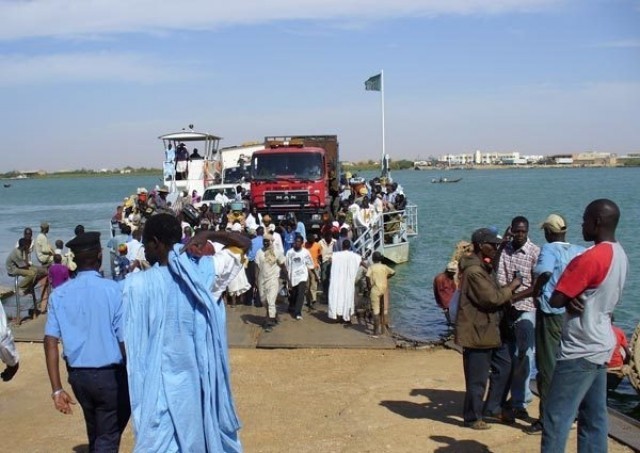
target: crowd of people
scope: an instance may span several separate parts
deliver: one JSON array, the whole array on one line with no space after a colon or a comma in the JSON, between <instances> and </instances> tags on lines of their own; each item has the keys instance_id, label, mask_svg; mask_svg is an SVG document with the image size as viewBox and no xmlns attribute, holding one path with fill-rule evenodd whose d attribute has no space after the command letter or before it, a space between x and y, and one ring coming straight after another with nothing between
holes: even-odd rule
<instances>
[{"instance_id":1,"label":"crowd of people","mask_svg":"<svg viewBox=\"0 0 640 453\"><path fill-rule=\"evenodd\" d=\"M136 433L136 451L240 451L239 427L230 386L224 305L245 304L265 307L265 330L272 330L278 323L277 298L286 295L290 316L301 321L305 303L312 310L321 291L328 306L329 318L348 324L354 316L358 282L362 282L373 315L375 336L383 331L388 310L388 279L394 275L377 251L368 259L353 252L352 241L358 228L344 216L327 213L318 231L309 231L292 215L275 222L269 214L261 215L238 201L226 211L212 214L205 206L196 217L170 210L157 210L134 226L128 220L133 207L119 207L113 219L119 231L106 245L115 255L114 281L103 278L101 236L78 225L70 242L49 244L49 224L43 222L35 242L28 227L7 259L7 271L20 277L20 290L29 294L38 278L47 276L52 288L44 339L46 362L55 409L69 415L76 403L61 382L59 344L71 387L83 411L91 451L115 451L130 416ZM566 242L567 223L560 214L550 214L541 225L547 243L539 247L529 239L529 221L523 216L514 217L502 237L495 228L477 228L468 243L459 244L446 269L433 280L434 296L454 328L455 342L462 347L466 391L463 407L464 425L476 430L490 429L490 423L513 424L517 418L531 423L524 432L541 435L543 452L563 451L571 424L577 419L579 449L588 444L593 451L606 451L607 433L606 407L607 363L621 367L629 353L610 323L627 275L628 259L614 236L621 212L613 201L601 198L590 203L584 211L582 229L584 240L595 244L588 249ZM17 371L19 360L4 314L0 312L0 357L7 367L0 377L9 381ZM539 419L532 419L526 409L533 399L528 383L535 370L540 399Z\"/></svg>"},{"instance_id":2,"label":"crowd of people","mask_svg":"<svg viewBox=\"0 0 640 453\"><path fill-rule=\"evenodd\" d=\"M33 241L33 231L30 227L26 227L23 232L23 236L19 238L14 249L8 255L5 262L8 275L18 278L18 289L20 296L32 295L35 301L34 291L37 284L43 280L43 289L40 296L39 307L35 308L38 313L47 312L47 304L49 292L67 281L76 269L73 254L69 249L65 251L63 241L59 239L51 243L48 237L50 227L47 222L42 222L40 226L40 232ZM74 231L76 235L84 231L83 225L77 225Z\"/></svg>"},{"instance_id":3,"label":"crowd of people","mask_svg":"<svg viewBox=\"0 0 640 453\"><path fill-rule=\"evenodd\" d=\"M39 306L32 309L33 314L46 313L50 292L61 286L76 274L77 267L71 250L64 251L64 242L58 239L52 245L48 237L50 226L47 222L42 222L40 226L40 232L33 241L33 229L27 226L23 231L23 236L19 238L14 248L6 258L6 268L9 275L17 278L17 289L19 297L31 294L35 305L37 301L34 293L36 285L41 281L43 290L40 296ZM3 381L10 381L18 371L20 357L15 345L12 332L7 322L7 317L2 304L0 304L0 359L6 366L4 371L0 375ZM74 231L75 235L84 234L84 226L77 225ZM16 318L20 319L22 315L16 306Z\"/></svg>"},{"instance_id":4,"label":"crowd of people","mask_svg":"<svg viewBox=\"0 0 640 453\"><path fill-rule=\"evenodd\" d=\"M313 309L321 292L323 301L329 304L329 317L344 323L350 323L358 305L364 305L372 314L373 332L380 332L385 324L378 319L378 302L371 304L369 288L373 288L375 297L383 297L383 315L388 312L389 298L385 279L394 273L389 267L387 273L377 272L368 277L366 267L373 257L358 258L358 266L346 265L347 272L342 272L342 264L349 256L351 264L356 262L353 243L380 215L398 217L397 210L406 207L406 199L401 187L397 183L377 177L367 181L356 177L344 180L333 207L324 212L319 226L308 232L305 224L292 213L277 216L259 212L249 201L249 195L241 186L237 187L235 199L228 199L222 191L212 204L202 203L197 210L193 206L195 193L190 196L183 193L173 204L167 201L168 188L162 187L149 192L142 188L119 205L112 219L114 235L108 244L113 253L112 274L118 280L126 278L127 274L148 268L149 264L145 259L140 237L145 221L153 214L159 212L173 213L180 220L183 244L200 231L233 231L247 236L252 244L247 254L243 256L244 268L225 292L224 299L230 307L243 303L247 305L265 306L266 315L264 325L265 330L272 330L279 322L275 305L279 297L289 300L288 312L296 319L301 320L303 306ZM385 240L392 241L394 221L389 221L385 229ZM338 262L338 271L332 271L332 264Z\"/></svg>"},{"instance_id":5,"label":"crowd of people","mask_svg":"<svg viewBox=\"0 0 640 453\"><path fill-rule=\"evenodd\" d=\"M356 281L363 280L365 294L369 294L375 322L372 334L381 333L380 314L388 312L387 280L394 271L381 263L382 255L373 253L371 266L352 249L353 226L341 215L335 220L328 214L319 230L307 231L304 223L288 215L276 224L270 215L247 209L240 198L219 212L212 212L205 204L195 216L185 209L174 211L166 201L164 187L150 194L142 190L117 209L111 222L116 232L106 245L112 257L112 281L101 275L102 252L99 233L85 232L79 225L74 238L67 242L68 253L45 246L46 240L37 240L35 250L41 269L47 267L52 286L44 340L46 361L55 409L68 415L76 403L61 382L59 346L75 397L83 411L91 451L116 450L129 417L133 417L137 451L171 451L175 449L205 451L239 451L238 424L229 383L224 307L240 304L265 306L264 328L269 331L279 323L276 301L282 295L288 302L288 311L295 320L301 320L305 303L312 311L321 291L328 306L329 318L348 324L355 312ZM16 250L21 253L28 270L31 240L22 238ZM24 277L30 286L34 277L30 273ZM48 232L48 225L42 224L43 235ZM141 215L152 206L154 213Z\"/></svg>"},{"instance_id":6,"label":"crowd of people","mask_svg":"<svg viewBox=\"0 0 640 453\"><path fill-rule=\"evenodd\" d=\"M523 216L515 216L502 237L495 228L480 228L473 233L470 242L460 243L445 270L434 278L433 287L435 299L454 328L455 341L463 350L463 365L466 389L463 411L464 425L477 430L489 429L492 422L512 424L518 419L531 423L523 430L528 434L542 434L542 452L563 452L572 423L578 422L578 451L606 451L608 427L606 405L608 364L619 370L630 355L623 334L612 327L613 310L619 301L627 273L628 261L623 249L614 237L620 214L619 208L611 200L599 199L589 204L584 211L582 229L583 239L595 244L588 248L566 242L567 223L560 214L550 214L542 224L546 243L540 247L529 239L529 221ZM526 409L533 399L529 384L532 375L536 380L540 398L539 419L532 419Z\"/></svg>"},{"instance_id":7,"label":"crowd of people","mask_svg":"<svg viewBox=\"0 0 640 453\"><path fill-rule=\"evenodd\" d=\"M372 335L379 335L385 327L389 304L387 281L395 272L382 263L383 257L378 251L365 258L354 252L352 241L362 232L373 206L381 206L378 216L395 209L404 202L398 186L373 180L343 199L336 212L326 212L321 227L309 232L303 223L290 214L278 219L249 207L243 190L238 189L239 197L217 211L205 203L198 211L192 208L198 194L184 195L172 205L167 200L167 187L148 192L141 188L118 207L112 219L113 234L106 244L112 259L112 280L103 277L101 235L78 224L70 241L48 240L49 224L43 222L36 240L28 227L7 259L8 272L20 279L18 285L23 294L32 293L38 280L45 278L51 294L42 303L38 311L48 312L44 338L45 358L55 409L70 415L76 402L63 386L60 370L62 356L71 388L83 412L90 451L117 451L124 428L132 416L137 451L240 451L239 427L230 386L224 307L241 303L265 307L264 330L272 330L279 322L276 303L280 295L288 302L288 311L295 320L302 320L303 307L313 310L320 292L328 306L328 318L347 324L351 323L359 293L365 298L373 316ZM0 323L0 357L7 367L1 374L3 380L11 380L19 368L19 358L3 310Z\"/></svg>"},{"instance_id":8,"label":"crowd of people","mask_svg":"<svg viewBox=\"0 0 640 453\"><path fill-rule=\"evenodd\" d=\"M42 222L39 236L32 242L32 230L28 227L7 258L7 271L19 278L20 293L31 294L39 277L45 279L51 289L48 298L43 300L40 310L48 313L44 335L45 360L52 391L51 396L55 408L66 415L72 413L76 400L65 390L60 373L60 356L68 373L68 382L84 415L90 451L118 451L121 435L132 413L136 435L136 451L242 451L237 435L239 427L230 388L224 307L219 301L243 268L241 257L247 253L252 242L244 235L223 231L202 230L183 244L183 229L176 215L157 212L134 230L125 222L119 224L120 234L110 239L107 245L117 251L119 270L112 280L103 277L100 233L86 232L81 224L74 229L74 237L65 244L61 239L50 244L48 223ZM0 358L7 366L0 376L5 381L11 380L19 368L19 357L4 311L0 307Z\"/></svg>"}]
</instances>

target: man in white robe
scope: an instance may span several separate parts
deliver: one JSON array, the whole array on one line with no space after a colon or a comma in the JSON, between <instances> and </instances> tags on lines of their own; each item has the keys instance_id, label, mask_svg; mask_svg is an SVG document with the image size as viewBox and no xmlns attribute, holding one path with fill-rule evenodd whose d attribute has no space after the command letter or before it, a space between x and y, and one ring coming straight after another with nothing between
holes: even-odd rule
<instances>
[{"instance_id":1,"label":"man in white robe","mask_svg":"<svg viewBox=\"0 0 640 453\"><path fill-rule=\"evenodd\" d=\"M5 370L0 373L0 378L4 381L10 381L18 370L20 357L17 351L11 330L8 325L5 313L2 305L0 302L0 359L6 366Z\"/></svg>"},{"instance_id":2,"label":"man in white robe","mask_svg":"<svg viewBox=\"0 0 640 453\"><path fill-rule=\"evenodd\" d=\"M266 305L267 317L266 321L264 325L265 330L270 331L278 322L277 315L276 302L280 285L279 277L285 262L285 258L283 254L275 250L273 244L273 236L270 234L265 234L263 240L263 248L257 252L255 261L257 269L257 279L260 298L262 302Z\"/></svg>"},{"instance_id":3,"label":"man in white robe","mask_svg":"<svg viewBox=\"0 0 640 453\"><path fill-rule=\"evenodd\" d=\"M342 251L334 252L332 256L332 262L330 278L328 301L328 317L331 319L340 319L346 322L350 322L352 316L355 312L355 286L358 270L362 262L362 258L359 254L350 251L351 243L349 240L344 240L342 244Z\"/></svg>"}]
</instances>

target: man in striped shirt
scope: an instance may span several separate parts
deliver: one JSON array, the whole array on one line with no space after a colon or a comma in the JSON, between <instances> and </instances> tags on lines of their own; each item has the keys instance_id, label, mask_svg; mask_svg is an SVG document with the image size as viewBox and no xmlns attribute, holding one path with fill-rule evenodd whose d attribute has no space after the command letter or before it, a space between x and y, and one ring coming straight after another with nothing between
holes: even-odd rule
<instances>
[{"instance_id":1,"label":"man in striped shirt","mask_svg":"<svg viewBox=\"0 0 640 453\"><path fill-rule=\"evenodd\" d=\"M508 344L512 359L511 380L511 404L516 418L530 421L526 408L527 404L532 401L532 394L529 388L530 376L534 362L535 332L535 313L536 309L533 298L523 296L529 293L528 289L533 285L533 272L541 249L528 238L529 222L525 217L517 216L512 221L503 240L503 244L500 248L497 260L497 276L499 285L504 286L517 276L521 276L522 284L512 298L511 305L506 311L507 320L509 324L509 333L504 340Z\"/></svg>"}]
</instances>

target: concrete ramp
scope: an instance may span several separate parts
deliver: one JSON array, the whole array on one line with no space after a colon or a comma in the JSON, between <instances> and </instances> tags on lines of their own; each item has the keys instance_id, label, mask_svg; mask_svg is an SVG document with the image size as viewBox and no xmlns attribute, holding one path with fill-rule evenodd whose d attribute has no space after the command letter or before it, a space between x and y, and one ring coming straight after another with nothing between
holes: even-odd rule
<instances>
[{"instance_id":1,"label":"concrete ramp","mask_svg":"<svg viewBox=\"0 0 640 453\"><path fill-rule=\"evenodd\" d=\"M47 314L41 315L34 319L28 318L30 319L23 320L22 324L11 326L15 341L26 342L43 342L45 323L46 325Z\"/></svg>"},{"instance_id":2,"label":"concrete ramp","mask_svg":"<svg viewBox=\"0 0 640 453\"><path fill-rule=\"evenodd\" d=\"M312 310L305 307L302 320L295 320L287 313L280 313L280 324L273 328L272 332L264 332L258 337L257 348L331 348L360 349L396 349L395 341L389 337L383 336L376 338L372 337L364 324L358 324L356 318L352 319L353 325L340 324L328 318L326 311L327 305L317 303L316 308Z\"/></svg>"},{"instance_id":3,"label":"concrete ramp","mask_svg":"<svg viewBox=\"0 0 640 453\"><path fill-rule=\"evenodd\" d=\"M240 306L226 308L227 318L227 333L228 343L230 348L255 348L257 344L258 338L262 331L261 327L263 320L263 316L261 315L264 311L257 308L242 305Z\"/></svg>"},{"instance_id":4,"label":"concrete ramp","mask_svg":"<svg viewBox=\"0 0 640 453\"><path fill-rule=\"evenodd\" d=\"M363 349L395 349L396 345L394 340L388 336L372 337L369 332L369 327L363 323L359 324L354 317L352 325L341 324L329 319L326 312L327 306L318 302L315 309L303 308L303 320L295 320L286 311L287 303L279 303L278 308L279 324L270 332L264 331L263 326L267 309L242 305L235 307L226 307L228 342L230 348L281 348L285 349L306 348ZM41 315L34 319L27 319L21 325L11 326L16 341L31 342L42 342L47 315Z\"/></svg>"}]
</instances>

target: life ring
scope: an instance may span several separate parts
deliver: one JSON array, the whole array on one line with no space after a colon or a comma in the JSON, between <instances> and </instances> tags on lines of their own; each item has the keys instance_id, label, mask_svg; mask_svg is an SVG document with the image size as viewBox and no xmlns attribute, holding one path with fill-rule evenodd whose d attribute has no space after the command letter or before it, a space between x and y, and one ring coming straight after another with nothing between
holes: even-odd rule
<instances>
[{"instance_id":1,"label":"life ring","mask_svg":"<svg viewBox=\"0 0 640 453\"><path fill-rule=\"evenodd\" d=\"M640 395L640 324L638 324L635 329L632 337L630 350L631 354L629 365L629 370L628 374L629 380L631 384L636 390Z\"/></svg>"}]
</instances>

